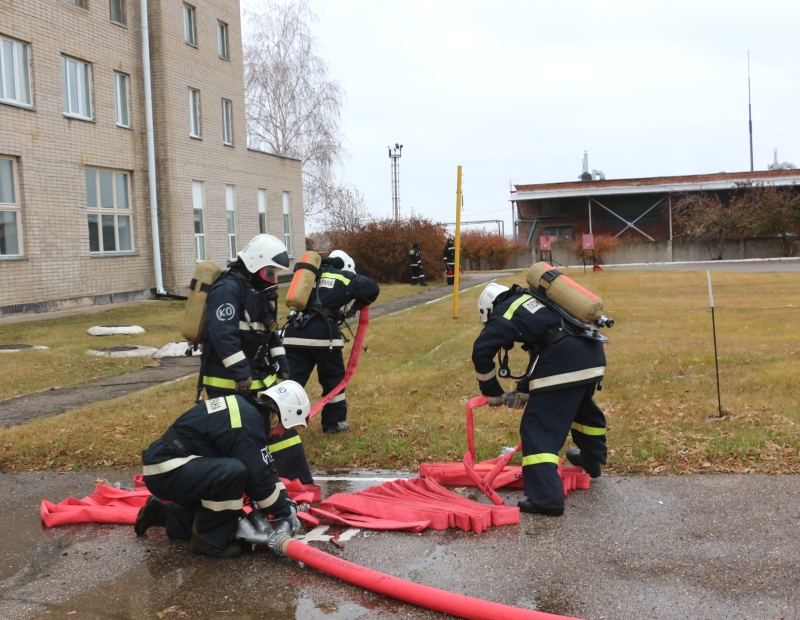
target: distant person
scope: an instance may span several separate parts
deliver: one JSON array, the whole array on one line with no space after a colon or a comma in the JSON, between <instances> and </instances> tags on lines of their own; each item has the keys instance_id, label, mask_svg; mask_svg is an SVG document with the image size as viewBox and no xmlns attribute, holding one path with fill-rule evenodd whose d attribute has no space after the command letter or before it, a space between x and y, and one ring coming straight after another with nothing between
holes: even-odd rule
<instances>
[{"instance_id":1,"label":"distant person","mask_svg":"<svg viewBox=\"0 0 800 620\"><path fill-rule=\"evenodd\" d=\"M443 250L443 260L445 264L447 281L448 285L454 285L455 261L455 249L453 237L448 237Z\"/></svg>"},{"instance_id":2,"label":"distant person","mask_svg":"<svg viewBox=\"0 0 800 620\"><path fill-rule=\"evenodd\" d=\"M316 293L313 293L305 309L288 323L284 331L283 340L290 366L290 378L305 386L315 366L323 397L333 390L345 377L345 369L342 351L344 343L339 325L345 316L342 308L353 300L348 313L354 315L359 309L371 304L379 296L380 286L371 279L357 273L353 259L340 249L330 253L329 259L341 259L342 269L323 263ZM333 434L347 431L347 404L344 388L321 409L322 432Z\"/></svg>"},{"instance_id":3,"label":"distant person","mask_svg":"<svg viewBox=\"0 0 800 620\"><path fill-rule=\"evenodd\" d=\"M520 425L523 454L522 469L525 497L517 504L523 512L559 517L564 511L564 498L561 477L557 474L558 454L571 430L573 440L578 447L567 452L569 463L581 466L593 479L601 475L601 464L606 464L606 419L592 398L604 375L606 360L602 342L578 331L518 285L510 289L495 283L489 283L478 300L479 311L485 324L473 347L472 357L481 393L489 397L489 406L506 405L511 408L524 410ZM504 392L498 380L494 360L500 349L510 349L517 342L522 343L530 358L529 370L518 384L516 391Z\"/></svg>"},{"instance_id":4,"label":"distant person","mask_svg":"<svg viewBox=\"0 0 800 620\"><path fill-rule=\"evenodd\" d=\"M281 482L267 444L268 436L280 435L284 430L298 425L307 426L310 405L304 389L296 382L285 381L253 396L248 393L231 395L200 402L177 418L160 438L155 440L142 454L144 483L152 495L138 513L134 528L136 535L141 536L152 526L165 525L168 538L189 540L189 550L216 558L227 558L239 555L243 551L237 541L241 521L244 517L243 498L246 493L256 510L287 521L292 536L300 529L296 506Z\"/></svg>"},{"instance_id":5,"label":"distant person","mask_svg":"<svg viewBox=\"0 0 800 620\"><path fill-rule=\"evenodd\" d=\"M412 248L409 252L409 256L411 271L411 285L416 285L427 286L422 266L420 249L417 242L413 242Z\"/></svg>"}]
</instances>

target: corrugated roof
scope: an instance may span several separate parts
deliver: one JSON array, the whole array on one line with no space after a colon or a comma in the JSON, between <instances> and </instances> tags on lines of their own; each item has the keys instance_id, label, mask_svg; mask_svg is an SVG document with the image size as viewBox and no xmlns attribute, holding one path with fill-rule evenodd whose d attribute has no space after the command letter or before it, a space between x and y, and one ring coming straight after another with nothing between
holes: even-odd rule
<instances>
[{"instance_id":1,"label":"corrugated roof","mask_svg":"<svg viewBox=\"0 0 800 620\"><path fill-rule=\"evenodd\" d=\"M517 191L510 197L511 201L583 196L597 196L615 194L630 194L718 190L734 188L736 183L751 180L776 185L785 185L800 184L800 170L779 170L772 171L725 173L698 175L593 181L577 181L573 182L521 185L515 186Z\"/></svg>"}]
</instances>

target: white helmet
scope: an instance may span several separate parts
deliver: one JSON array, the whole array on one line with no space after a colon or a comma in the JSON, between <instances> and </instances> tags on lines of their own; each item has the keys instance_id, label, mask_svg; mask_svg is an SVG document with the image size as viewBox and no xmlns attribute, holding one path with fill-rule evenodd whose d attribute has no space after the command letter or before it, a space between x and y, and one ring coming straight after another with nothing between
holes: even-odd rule
<instances>
[{"instance_id":1,"label":"white helmet","mask_svg":"<svg viewBox=\"0 0 800 620\"><path fill-rule=\"evenodd\" d=\"M256 273L264 267L276 267L286 269L289 265L289 259L287 249L283 242L282 242L275 237L267 234L259 234L250 241L238 254L247 269L251 273Z\"/></svg>"},{"instance_id":2,"label":"white helmet","mask_svg":"<svg viewBox=\"0 0 800 620\"><path fill-rule=\"evenodd\" d=\"M335 250L330 253L329 258L339 258L343 260L344 264L343 270L352 272L356 273L355 265L353 260L348 254L341 250Z\"/></svg>"},{"instance_id":3,"label":"white helmet","mask_svg":"<svg viewBox=\"0 0 800 620\"><path fill-rule=\"evenodd\" d=\"M284 428L291 428L301 425L307 429L307 421L310 411L310 403L304 388L297 382L290 380L285 380L257 393L257 402L261 405L265 405L278 412Z\"/></svg>"},{"instance_id":4,"label":"white helmet","mask_svg":"<svg viewBox=\"0 0 800 620\"><path fill-rule=\"evenodd\" d=\"M493 307L493 303L497 296L510 289L508 287L495 283L489 283L481 294L478 301L478 308L483 322L485 323L488 319L491 313Z\"/></svg>"}]
</instances>

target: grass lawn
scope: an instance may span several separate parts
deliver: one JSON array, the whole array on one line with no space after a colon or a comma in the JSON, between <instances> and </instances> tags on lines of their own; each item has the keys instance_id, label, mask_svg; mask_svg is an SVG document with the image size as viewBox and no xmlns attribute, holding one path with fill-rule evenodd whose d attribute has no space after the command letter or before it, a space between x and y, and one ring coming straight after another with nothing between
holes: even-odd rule
<instances>
[{"instance_id":1,"label":"grass lawn","mask_svg":"<svg viewBox=\"0 0 800 620\"><path fill-rule=\"evenodd\" d=\"M713 340L705 272L613 271L586 274L571 270L568 275L602 297L617 325L605 332L612 341L606 348L608 363L605 387L595 398L609 418L609 474L678 474L702 472L800 473L800 416L795 366L800 360L800 273L713 273L723 415L718 419ZM464 406L478 391L470 358L472 344L482 326L475 309L482 286L459 295L460 318L452 319L452 298L372 321L358 371L348 389L350 433L323 436L316 418L302 437L313 468L374 467L416 470L422 461L460 460L466 448ZM191 405L194 383L191 379L148 390L0 432L0 466L21 469L139 465L139 452L166 429L173 419ZM476 409L476 440L479 458L495 457L503 445L517 445L519 412L505 409ZM70 318L57 330L47 329L38 333L84 331L91 325L124 321L96 315ZM129 323L179 327L181 312L177 308L153 314L152 323L129 315ZM2 331L12 329L15 342L49 343L22 338L18 329L57 321L1 326ZM512 370L520 373L527 360L518 348L512 351ZM87 346L72 342L74 364ZM320 394L314 379L307 386L313 402ZM500 283L523 282L523 276L503 276ZM3 332L1 342L11 342Z\"/></svg>"}]
</instances>

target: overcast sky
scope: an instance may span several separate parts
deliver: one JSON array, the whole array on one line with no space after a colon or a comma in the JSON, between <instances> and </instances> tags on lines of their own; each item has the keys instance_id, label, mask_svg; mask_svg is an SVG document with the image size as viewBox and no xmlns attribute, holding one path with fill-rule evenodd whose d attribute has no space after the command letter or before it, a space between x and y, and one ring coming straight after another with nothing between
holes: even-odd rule
<instances>
[{"instance_id":1,"label":"overcast sky","mask_svg":"<svg viewBox=\"0 0 800 620\"><path fill-rule=\"evenodd\" d=\"M765 171L777 147L779 160L800 164L800 2L673 1L669 2L619 1L585 2L404 0L317 0L318 23L313 27L332 79L341 83L347 94L341 127L350 156L346 163L346 181L363 192L370 210L377 217L392 216L391 171L387 145L404 144L400 165L400 206L403 217L413 212L441 222L455 222L456 169L462 164L464 176L462 221L504 219L506 234L512 233L509 182L524 184L577 181L585 149L589 155L589 169L603 170L607 179L741 171L749 170L747 54L750 50L754 169Z\"/></svg>"}]
</instances>

